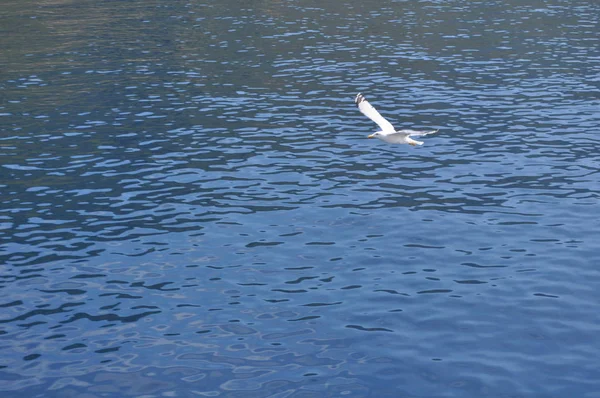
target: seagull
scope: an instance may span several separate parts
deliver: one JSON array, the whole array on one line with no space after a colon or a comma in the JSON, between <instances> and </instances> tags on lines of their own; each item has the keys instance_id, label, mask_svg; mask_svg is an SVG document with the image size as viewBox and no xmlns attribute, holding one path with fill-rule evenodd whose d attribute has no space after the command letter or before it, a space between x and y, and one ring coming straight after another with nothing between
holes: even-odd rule
<instances>
[{"instance_id":1,"label":"seagull","mask_svg":"<svg viewBox=\"0 0 600 398\"><path fill-rule=\"evenodd\" d=\"M368 138L377 138L385 142L393 144L409 144L413 146L419 145L423 145L423 142L412 139L411 136L423 136L435 133L439 130L420 131L407 129L396 130L390 122L380 115L378 111L369 103L361 93L358 93L355 98L355 102L362 113L374 122L380 127L381 131L376 132L368 136Z\"/></svg>"}]
</instances>

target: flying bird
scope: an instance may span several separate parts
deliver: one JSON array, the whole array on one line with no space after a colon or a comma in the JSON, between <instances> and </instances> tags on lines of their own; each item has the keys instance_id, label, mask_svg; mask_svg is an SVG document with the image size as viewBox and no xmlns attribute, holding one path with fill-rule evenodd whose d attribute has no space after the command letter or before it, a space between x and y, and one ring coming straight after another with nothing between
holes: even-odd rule
<instances>
[{"instance_id":1,"label":"flying bird","mask_svg":"<svg viewBox=\"0 0 600 398\"><path fill-rule=\"evenodd\" d=\"M420 131L407 129L396 130L390 122L380 115L378 111L369 103L360 92L355 98L355 102L362 113L378 125L381 130L368 136L368 138L377 138L385 142L393 144L409 144L413 146L419 145L423 145L423 142L412 139L411 136L423 136L435 133L439 130Z\"/></svg>"}]
</instances>

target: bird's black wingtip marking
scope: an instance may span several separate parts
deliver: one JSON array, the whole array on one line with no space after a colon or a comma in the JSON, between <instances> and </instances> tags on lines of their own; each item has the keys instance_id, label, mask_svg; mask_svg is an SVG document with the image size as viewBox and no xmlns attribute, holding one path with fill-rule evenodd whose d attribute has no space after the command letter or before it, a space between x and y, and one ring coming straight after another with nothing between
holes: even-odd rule
<instances>
[{"instance_id":1,"label":"bird's black wingtip marking","mask_svg":"<svg viewBox=\"0 0 600 398\"><path fill-rule=\"evenodd\" d=\"M364 101L365 101L365 100L364 96L360 93L358 93L355 98L355 102L357 105Z\"/></svg>"}]
</instances>

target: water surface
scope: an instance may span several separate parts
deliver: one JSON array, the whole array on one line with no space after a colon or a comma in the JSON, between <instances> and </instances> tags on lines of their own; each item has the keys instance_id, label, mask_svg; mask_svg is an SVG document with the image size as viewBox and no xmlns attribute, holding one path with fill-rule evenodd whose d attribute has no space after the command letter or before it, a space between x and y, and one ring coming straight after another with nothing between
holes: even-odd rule
<instances>
[{"instance_id":1,"label":"water surface","mask_svg":"<svg viewBox=\"0 0 600 398\"><path fill-rule=\"evenodd\" d=\"M600 40L597 33L599 6L591 1L486 2L410 1L374 4L359 1L281 2L60 2L9 2L2 10L0 80L3 96L0 111L0 389L3 397L138 396L306 397L310 396L405 397L597 396L600 391L598 289L599 112ZM398 127L441 129L421 147L393 146L365 138L377 128L355 108L353 97L359 91Z\"/></svg>"}]
</instances>

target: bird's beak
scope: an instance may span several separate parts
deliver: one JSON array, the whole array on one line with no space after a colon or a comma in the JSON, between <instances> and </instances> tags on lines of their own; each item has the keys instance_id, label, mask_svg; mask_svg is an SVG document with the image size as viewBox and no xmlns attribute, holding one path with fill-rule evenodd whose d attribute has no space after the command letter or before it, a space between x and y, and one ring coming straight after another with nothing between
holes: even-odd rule
<instances>
[{"instance_id":1,"label":"bird's beak","mask_svg":"<svg viewBox=\"0 0 600 398\"><path fill-rule=\"evenodd\" d=\"M372 134L370 135L366 138L371 138L369 139L374 138L375 138L375 134Z\"/></svg>"}]
</instances>

